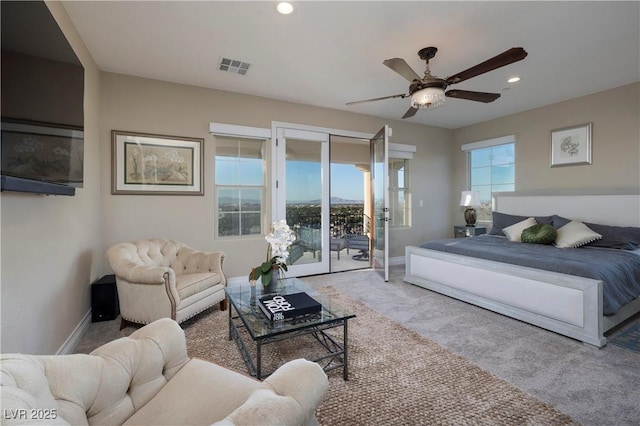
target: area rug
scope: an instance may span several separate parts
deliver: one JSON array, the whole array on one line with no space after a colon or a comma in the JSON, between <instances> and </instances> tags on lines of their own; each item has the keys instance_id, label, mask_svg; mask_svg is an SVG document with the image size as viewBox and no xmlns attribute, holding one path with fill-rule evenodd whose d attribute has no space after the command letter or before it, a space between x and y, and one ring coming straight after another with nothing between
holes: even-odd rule
<instances>
[{"instance_id":1,"label":"area rug","mask_svg":"<svg viewBox=\"0 0 640 426\"><path fill-rule=\"evenodd\" d=\"M317 289L322 293L331 297L333 303L355 313L357 317L349 321L349 381L343 381L341 369L329 372L329 391L316 413L320 425L457 425L465 424L482 425L571 425L576 423L558 410L434 343L329 286ZM182 324L187 338L187 348L190 356L208 360L233 370L246 374L247 370L235 342L228 340L228 313L214 309ZM303 356L310 349L306 343L294 339L263 347L263 365L275 368L283 357ZM120 333L129 334L135 329L127 328Z\"/></svg>"},{"instance_id":2,"label":"area rug","mask_svg":"<svg viewBox=\"0 0 640 426\"><path fill-rule=\"evenodd\" d=\"M629 326L608 342L612 344L635 352L640 353L640 323L634 323Z\"/></svg>"}]
</instances>

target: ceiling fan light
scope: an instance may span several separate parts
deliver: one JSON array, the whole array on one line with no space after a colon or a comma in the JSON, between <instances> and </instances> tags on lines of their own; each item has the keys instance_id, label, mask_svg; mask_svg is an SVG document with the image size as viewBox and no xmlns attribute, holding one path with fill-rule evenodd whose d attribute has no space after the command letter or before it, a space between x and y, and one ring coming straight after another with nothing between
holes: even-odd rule
<instances>
[{"instance_id":1,"label":"ceiling fan light","mask_svg":"<svg viewBox=\"0 0 640 426\"><path fill-rule=\"evenodd\" d=\"M435 108L443 105L446 99L445 94L443 89L438 87L429 87L420 90L414 93L411 97L411 107L416 108Z\"/></svg>"}]
</instances>

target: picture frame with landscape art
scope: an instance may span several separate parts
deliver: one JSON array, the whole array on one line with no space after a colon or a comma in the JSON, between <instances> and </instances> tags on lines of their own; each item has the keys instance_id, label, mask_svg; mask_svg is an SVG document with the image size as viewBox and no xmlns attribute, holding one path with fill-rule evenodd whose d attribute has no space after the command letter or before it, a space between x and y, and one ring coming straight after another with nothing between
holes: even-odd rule
<instances>
[{"instance_id":1,"label":"picture frame with landscape art","mask_svg":"<svg viewBox=\"0 0 640 426\"><path fill-rule=\"evenodd\" d=\"M203 155L204 139L198 138L181 137L112 130L112 194L149 195L203 195Z\"/></svg>"},{"instance_id":2,"label":"picture frame with landscape art","mask_svg":"<svg viewBox=\"0 0 640 426\"><path fill-rule=\"evenodd\" d=\"M592 164L591 154L592 150L591 141L592 123L583 124L554 130L551 131L551 167Z\"/></svg>"}]
</instances>

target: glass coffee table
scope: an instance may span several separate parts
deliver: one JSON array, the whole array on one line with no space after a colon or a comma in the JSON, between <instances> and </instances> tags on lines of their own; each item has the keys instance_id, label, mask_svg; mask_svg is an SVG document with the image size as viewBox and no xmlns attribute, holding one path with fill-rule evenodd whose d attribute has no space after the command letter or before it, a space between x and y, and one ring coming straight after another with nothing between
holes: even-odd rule
<instances>
[{"instance_id":1,"label":"glass coffee table","mask_svg":"<svg viewBox=\"0 0 640 426\"><path fill-rule=\"evenodd\" d=\"M309 360L319 363L326 372L339 368L343 368L343 379L348 381L348 352L347 348L348 320L357 315L345 311L332 302L330 298L319 293L296 278L287 278L279 281L276 294L290 294L300 292L306 292L323 306L321 312L292 320L270 321L256 303L260 297L267 295L259 282L253 287L248 284L232 286L225 289L229 302L229 340L235 340L251 375L261 380L271 374L262 371L263 346L290 339L302 338L300 336L312 336L314 343L321 345L322 354ZM328 330L342 327L342 333L327 333ZM283 359L279 364L284 364L289 359ZM255 345L255 358L252 353Z\"/></svg>"}]
</instances>

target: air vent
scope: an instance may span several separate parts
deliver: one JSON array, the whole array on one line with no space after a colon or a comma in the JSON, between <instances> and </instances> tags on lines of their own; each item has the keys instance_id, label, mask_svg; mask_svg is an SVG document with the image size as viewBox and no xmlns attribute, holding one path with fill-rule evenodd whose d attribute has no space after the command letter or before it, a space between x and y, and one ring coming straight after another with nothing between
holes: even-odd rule
<instances>
[{"instance_id":1,"label":"air vent","mask_svg":"<svg viewBox=\"0 0 640 426\"><path fill-rule=\"evenodd\" d=\"M247 74L251 64L237 60L226 58L222 58L219 64L219 70L233 73L243 75Z\"/></svg>"}]
</instances>

